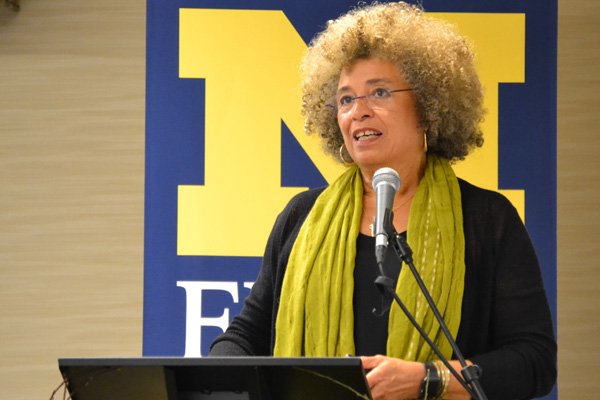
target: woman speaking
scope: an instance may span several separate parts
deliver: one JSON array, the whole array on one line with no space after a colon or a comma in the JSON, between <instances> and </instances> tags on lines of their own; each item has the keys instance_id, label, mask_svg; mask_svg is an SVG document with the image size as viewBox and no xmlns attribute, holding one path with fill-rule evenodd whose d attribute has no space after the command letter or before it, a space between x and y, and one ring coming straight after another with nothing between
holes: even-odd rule
<instances>
[{"instance_id":1,"label":"woman speaking","mask_svg":"<svg viewBox=\"0 0 600 400\"><path fill-rule=\"evenodd\" d=\"M471 150L484 144L480 124L484 116L483 93L469 45L450 24L425 16L421 8L402 3L364 5L333 21L311 43L302 63L303 85L303 111L306 132L322 138L324 151L348 166L348 170L327 188L309 190L294 197L276 220L265 251L261 271L242 310L225 333L213 341L210 356L286 356L333 357L351 355L361 356L373 399L470 398L467 392L451 375L398 307L385 302L373 282L379 271L374 254L373 219L376 213L376 198L371 179L381 167L393 168L402 180L393 202L393 225L413 249L416 266L467 362L479 365L483 372L480 382L489 399L520 399L538 397L550 392L556 380L556 344L551 317L538 262L531 240L514 207L500 194L479 188L457 178L449 164L465 158ZM385 273L394 279L397 294L446 358L453 359L453 353L409 269L400 265L392 251L388 251L384 263ZM428 382L432 374L442 378L435 384ZM451 363L458 371L461 365L454 359Z\"/></svg>"}]
</instances>

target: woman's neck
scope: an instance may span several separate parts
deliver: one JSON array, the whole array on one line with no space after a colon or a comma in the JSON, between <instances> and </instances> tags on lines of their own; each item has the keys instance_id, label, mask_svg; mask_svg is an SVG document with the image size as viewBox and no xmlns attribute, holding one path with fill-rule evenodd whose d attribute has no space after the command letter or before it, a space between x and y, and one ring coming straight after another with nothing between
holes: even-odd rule
<instances>
[{"instance_id":1,"label":"woman's neck","mask_svg":"<svg viewBox=\"0 0 600 400\"><path fill-rule=\"evenodd\" d=\"M395 195L393 208L394 218L394 226L398 232L402 232L406 230L408 222L408 218L412 201L424 172L426 164L426 158L424 154L422 159L410 166L394 168L399 174L401 179L401 187ZM372 177L374 172L367 168L361 168L361 174L363 182L363 214L360 231L364 234L371 234L371 225L376 213L376 194L372 186Z\"/></svg>"},{"instance_id":2,"label":"woman's neck","mask_svg":"<svg viewBox=\"0 0 600 400\"><path fill-rule=\"evenodd\" d=\"M395 196L395 203L407 195L414 195L425 170L426 164L426 156L424 153L422 156L410 163L400 163L394 166L389 166L398 173L401 179L401 184L399 189ZM385 166L359 166L361 171L361 175L363 183L363 201L366 200L375 202L375 193L372 184L372 177L376 171Z\"/></svg>"}]
</instances>

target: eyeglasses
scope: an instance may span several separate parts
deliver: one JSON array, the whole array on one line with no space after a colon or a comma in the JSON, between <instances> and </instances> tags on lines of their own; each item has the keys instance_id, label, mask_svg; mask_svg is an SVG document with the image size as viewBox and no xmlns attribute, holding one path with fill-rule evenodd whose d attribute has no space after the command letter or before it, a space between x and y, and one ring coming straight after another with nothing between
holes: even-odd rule
<instances>
[{"instance_id":1,"label":"eyeglasses","mask_svg":"<svg viewBox=\"0 0 600 400\"><path fill-rule=\"evenodd\" d=\"M358 99L363 99L374 108L387 108L391 106L393 102L392 94L398 92L413 91L409 88L407 89L389 90L382 88L378 88L373 90L370 94L362 96L357 96L343 95L337 100L337 104L328 106L338 111L336 112L346 113L352 110Z\"/></svg>"}]
</instances>

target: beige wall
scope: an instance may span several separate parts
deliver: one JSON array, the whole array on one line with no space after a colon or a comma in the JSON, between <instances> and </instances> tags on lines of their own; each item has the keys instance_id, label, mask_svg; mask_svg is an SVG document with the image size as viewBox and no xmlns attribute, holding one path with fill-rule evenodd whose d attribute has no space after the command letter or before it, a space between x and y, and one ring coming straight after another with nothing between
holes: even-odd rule
<instances>
[{"instance_id":1,"label":"beige wall","mask_svg":"<svg viewBox=\"0 0 600 400\"><path fill-rule=\"evenodd\" d=\"M56 358L68 356L140 356L142 350L144 155L145 59L145 1L116 1L21 0L21 12L15 15L0 5L0 399L47 399L60 381Z\"/></svg>"},{"instance_id":2,"label":"beige wall","mask_svg":"<svg viewBox=\"0 0 600 400\"><path fill-rule=\"evenodd\" d=\"M575 399L590 399L597 398L600 381L597 371L600 353L598 334L600 330L600 214L600 193L598 180L600 175L600 2L592 0L559 0L558 84L558 299L559 381L559 396L560 400Z\"/></svg>"},{"instance_id":3,"label":"beige wall","mask_svg":"<svg viewBox=\"0 0 600 400\"><path fill-rule=\"evenodd\" d=\"M60 357L99 356L140 356L142 339L144 155L145 2L108 0L93 2L57 0L34 1L21 0L22 10L18 15L0 6L0 397L29 400L48 398L60 380L56 359ZM558 186L559 385L560 399L594 398L598 389L597 357L600 353L596 334L600 327L598 315L600 308L598 233L600 193L596 188L600 167L598 129L600 33L600 2L585 0L560 0L559 17Z\"/></svg>"}]
</instances>

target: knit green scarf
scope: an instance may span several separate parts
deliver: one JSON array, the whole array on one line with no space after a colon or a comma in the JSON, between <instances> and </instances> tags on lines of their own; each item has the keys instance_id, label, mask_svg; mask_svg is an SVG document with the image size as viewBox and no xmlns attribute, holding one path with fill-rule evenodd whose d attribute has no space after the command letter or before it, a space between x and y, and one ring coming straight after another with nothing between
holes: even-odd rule
<instances>
[{"instance_id":1,"label":"knit green scarf","mask_svg":"<svg viewBox=\"0 0 600 400\"><path fill-rule=\"evenodd\" d=\"M357 240L362 212L363 185L359 169L353 166L324 191L318 198L302 226L290 255L284 279L276 324L275 356L335 357L354 353L354 340L353 279ZM461 309L464 286L464 237L460 191L457 179L448 162L434 155L428 155L426 168L411 205L406 239L414 251L415 265L446 322L452 335L456 337L461 317ZM417 321L446 357L450 358L453 352L407 266L403 267L395 290ZM392 306L389 319L387 355L410 361L428 361L433 354L426 343L397 306Z\"/></svg>"}]
</instances>

